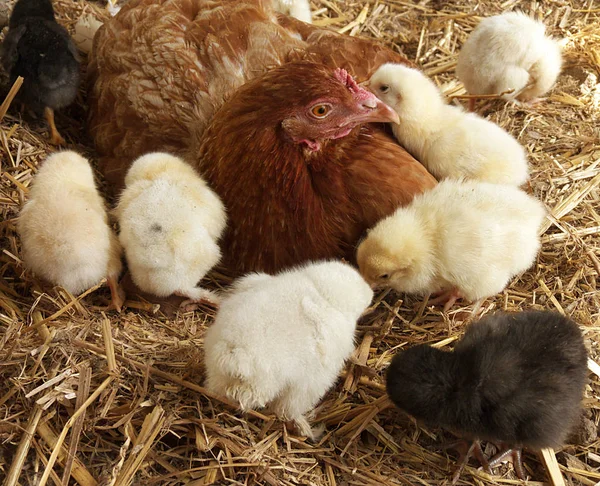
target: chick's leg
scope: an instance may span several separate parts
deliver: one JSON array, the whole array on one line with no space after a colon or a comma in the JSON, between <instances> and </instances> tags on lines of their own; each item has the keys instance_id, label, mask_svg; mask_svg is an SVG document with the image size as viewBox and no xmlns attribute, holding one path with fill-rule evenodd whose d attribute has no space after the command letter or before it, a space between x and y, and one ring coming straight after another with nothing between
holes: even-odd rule
<instances>
[{"instance_id":1,"label":"chick's leg","mask_svg":"<svg viewBox=\"0 0 600 486\"><path fill-rule=\"evenodd\" d=\"M125 300L125 292L119 284L116 277L112 276L107 278L107 283L111 292L111 303L114 308L120 313Z\"/></svg>"},{"instance_id":2,"label":"chick's leg","mask_svg":"<svg viewBox=\"0 0 600 486\"><path fill-rule=\"evenodd\" d=\"M50 143L54 145L63 145L66 143L63 137L61 136L56 127L54 117L54 110L46 106L45 111L45 117L48 123L50 131Z\"/></svg>"},{"instance_id":3,"label":"chick's leg","mask_svg":"<svg viewBox=\"0 0 600 486\"><path fill-rule=\"evenodd\" d=\"M512 460L513 466L516 474L519 479L524 480L526 479L526 475L525 470L522 463L522 453L521 448L508 448L496 455L490 459L489 464L490 468L497 466L505 460L509 458Z\"/></svg>"}]
</instances>

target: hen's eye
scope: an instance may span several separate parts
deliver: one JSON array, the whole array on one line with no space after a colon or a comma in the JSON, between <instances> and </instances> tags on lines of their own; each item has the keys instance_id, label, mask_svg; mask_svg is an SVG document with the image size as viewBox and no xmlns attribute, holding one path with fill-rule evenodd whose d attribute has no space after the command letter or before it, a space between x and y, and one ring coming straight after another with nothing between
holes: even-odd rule
<instances>
[{"instance_id":1,"label":"hen's eye","mask_svg":"<svg viewBox=\"0 0 600 486\"><path fill-rule=\"evenodd\" d=\"M389 90L390 89L388 85L381 85L379 89L381 93L387 93Z\"/></svg>"},{"instance_id":2,"label":"hen's eye","mask_svg":"<svg viewBox=\"0 0 600 486\"><path fill-rule=\"evenodd\" d=\"M379 275L378 279L383 280L387 280L389 278L389 274L386 273L384 274Z\"/></svg>"},{"instance_id":3,"label":"hen's eye","mask_svg":"<svg viewBox=\"0 0 600 486\"><path fill-rule=\"evenodd\" d=\"M331 110L331 106L328 104L320 104L313 106L311 110L312 115L318 118L324 118L329 114Z\"/></svg>"}]
</instances>

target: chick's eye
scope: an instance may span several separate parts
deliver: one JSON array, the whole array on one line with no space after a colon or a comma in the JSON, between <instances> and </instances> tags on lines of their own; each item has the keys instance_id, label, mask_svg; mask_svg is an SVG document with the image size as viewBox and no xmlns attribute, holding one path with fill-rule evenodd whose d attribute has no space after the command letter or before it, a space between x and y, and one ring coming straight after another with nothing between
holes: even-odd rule
<instances>
[{"instance_id":1,"label":"chick's eye","mask_svg":"<svg viewBox=\"0 0 600 486\"><path fill-rule=\"evenodd\" d=\"M378 279L382 280L386 280L389 279L389 274L385 273L386 274L382 274L378 276Z\"/></svg>"},{"instance_id":2,"label":"chick's eye","mask_svg":"<svg viewBox=\"0 0 600 486\"><path fill-rule=\"evenodd\" d=\"M318 118L324 118L330 113L331 109L331 105L327 104L317 104L311 108L311 111L312 115Z\"/></svg>"},{"instance_id":3,"label":"chick's eye","mask_svg":"<svg viewBox=\"0 0 600 486\"><path fill-rule=\"evenodd\" d=\"M387 93L389 90L390 89L388 85L381 85L379 89L380 92L383 93Z\"/></svg>"}]
</instances>

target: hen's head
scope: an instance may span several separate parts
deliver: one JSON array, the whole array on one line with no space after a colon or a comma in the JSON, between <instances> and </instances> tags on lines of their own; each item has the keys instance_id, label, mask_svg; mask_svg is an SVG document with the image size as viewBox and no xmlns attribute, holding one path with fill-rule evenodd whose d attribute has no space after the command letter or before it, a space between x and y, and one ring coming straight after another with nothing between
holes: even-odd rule
<instances>
[{"instance_id":1,"label":"hen's head","mask_svg":"<svg viewBox=\"0 0 600 486\"><path fill-rule=\"evenodd\" d=\"M289 63L280 69L281 74L266 87L266 94L270 94L272 106L282 105L278 110L281 126L289 139L295 143L306 145L311 151L319 151L322 141L346 137L356 126L369 122L398 122L398 116L392 109L371 93L358 85L349 73L343 69L330 69L318 64L306 62Z\"/></svg>"}]
</instances>

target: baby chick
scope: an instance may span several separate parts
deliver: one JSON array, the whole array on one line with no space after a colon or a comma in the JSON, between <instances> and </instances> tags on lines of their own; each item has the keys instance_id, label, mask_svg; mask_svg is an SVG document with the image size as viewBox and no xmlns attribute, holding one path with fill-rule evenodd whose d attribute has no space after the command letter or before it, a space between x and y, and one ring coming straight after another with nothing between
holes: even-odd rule
<instances>
[{"instance_id":1,"label":"baby chick","mask_svg":"<svg viewBox=\"0 0 600 486\"><path fill-rule=\"evenodd\" d=\"M521 185L528 179L528 165L524 149L517 140L499 126L472 113L465 113L461 108L447 105L435 83L418 70L397 64L385 64L374 73L368 84L375 95L394 109L399 114L400 124L392 124L393 132L400 143L419 160L437 178L463 178L498 183Z\"/></svg>"},{"instance_id":2,"label":"baby chick","mask_svg":"<svg viewBox=\"0 0 600 486\"><path fill-rule=\"evenodd\" d=\"M91 52L93 44L94 37L97 31L104 23L100 21L92 14L90 13L81 16L75 25L75 31L73 37L73 41L81 52L88 54Z\"/></svg>"},{"instance_id":3,"label":"baby chick","mask_svg":"<svg viewBox=\"0 0 600 486\"><path fill-rule=\"evenodd\" d=\"M512 186L469 181L462 182L449 179L440 183L431 190L415 197L410 205L398 209L371 229L357 249L357 260L362 276L373 286L389 286L401 292L424 294L443 291L440 301L447 301L443 311L448 310L460 296L474 302L502 291L513 276L528 269L532 264L540 247L538 232L547 211L541 202Z\"/></svg>"},{"instance_id":4,"label":"baby chick","mask_svg":"<svg viewBox=\"0 0 600 486\"><path fill-rule=\"evenodd\" d=\"M581 402L587 374L587 354L581 331L574 322L556 312L540 311L529 311L511 314L498 313L470 325L451 353L426 345L418 345L396 355L387 371L386 387L391 400L401 409L416 418L437 427L446 428L465 438L476 441L469 451L476 450L486 469L495 466L512 454L516 473L522 479L526 478L520 459L520 446L536 449L560 447L581 414ZM505 443L508 448L487 462L480 449L479 440ZM454 478L454 485L470 456L466 453Z\"/></svg>"},{"instance_id":5,"label":"baby chick","mask_svg":"<svg viewBox=\"0 0 600 486\"><path fill-rule=\"evenodd\" d=\"M224 206L219 198L193 168L177 157L164 153L151 153L138 158L130 168L125 179L126 188L123 192L115 212L120 224L119 238L124 250L133 282L143 291L162 297L174 294L186 297L192 302L208 301L218 303L218 296L208 290L197 287L198 283L221 258L220 248L217 243L226 225L226 215Z\"/></svg>"},{"instance_id":6,"label":"baby chick","mask_svg":"<svg viewBox=\"0 0 600 486\"><path fill-rule=\"evenodd\" d=\"M87 160L75 152L65 151L56 153L48 157L34 178L28 200L22 209L17 222L17 228L21 238L24 262L34 273L56 285L60 285L72 293L77 294L98 283L102 278L107 277L112 296L113 305L120 311L124 298L117 284L117 279L122 269L121 250L118 240L108 223L108 217L104 202L96 187L92 170Z\"/></svg>"},{"instance_id":7,"label":"baby chick","mask_svg":"<svg viewBox=\"0 0 600 486\"><path fill-rule=\"evenodd\" d=\"M274 0L273 5L277 11L290 16L307 23L312 23L312 18L309 0Z\"/></svg>"},{"instance_id":8,"label":"baby chick","mask_svg":"<svg viewBox=\"0 0 600 486\"><path fill-rule=\"evenodd\" d=\"M262 273L248 275L235 282L231 293L223 300L214 323L207 331L204 344L207 377L206 386L211 390L238 402L242 410L264 407L270 404L281 419L295 421L302 434L314 439L320 434L310 427L305 415L311 410L334 383L346 360L354 350L354 334L357 320L371 302L373 292L357 272L349 265L336 261L321 261L285 271L273 276Z\"/></svg>"},{"instance_id":9,"label":"baby chick","mask_svg":"<svg viewBox=\"0 0 600 486\"><path fill-rule=\"evenodd\" d=\"M25 79L18 95L19 99L23 102L39 116L44 113L50 129L50 142L57 145L64 144L64 140L56 128L54 120L54 110L68 106L73 102L78 91L80 78L78 53L66 30L55 21L53 6L50 0L19 0L15 5L9 21L9 30L1 47L0 56L5 69L9 73L11 84L20 76Z\"/></svg>"},{"instance_id":10,"label":"baby chick","mask_svg":"<svg viewBox=\"0 0 600 486\"><path fill-rule=\"evenodd\" d=\"M562 62L560 45L555 41L545 35L545 25L521 12L511 12L483 19L466 41L459 54L456 69L457 76L463 83L467 91L472 94L500 94L513 90L502 96L506 99L515 99L526 102L531 101L547 92L554 84L560 72Z\"/></svg>"}]
</instances>

